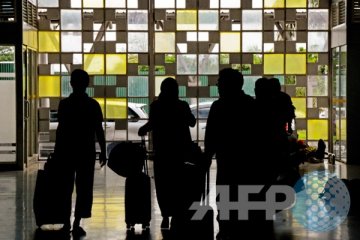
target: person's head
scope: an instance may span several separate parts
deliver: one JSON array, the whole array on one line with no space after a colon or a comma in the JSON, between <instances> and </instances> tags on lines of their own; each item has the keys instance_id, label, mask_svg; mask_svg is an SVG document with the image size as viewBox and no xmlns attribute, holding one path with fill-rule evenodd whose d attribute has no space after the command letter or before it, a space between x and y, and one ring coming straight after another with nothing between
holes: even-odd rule
<instances>
[{"instance_id":1,"label":"person's head","mask_svg":"<svg viewBox=\"0 0 360 240\"><path fill-rule=\"evenodd\" d=\"M237 70L230 68L227 68L220 70L219 74L218 83L217 82L219 95L221 97L235 97L239 95L241 93L244 81L244 79L242 73Z\"/></svg>"},{"instance_id":2,"label":"person's head","mask_svg":"<svg viewBox=\"0 0 360 240\"><path fill-rule=\"evenodd\" d=\"M272 93L276 93L275 94L281 91L281 87L280 82L278 78L271 78L269 79L270 89L269 89Z\"/></svg>"},{"instance_id":3,"label":"person's head","mask_svg":"<svg viewBox=\"0 0 360 240\"><path fill-rule=\"evenodd\" d=\"M179 92L178 85L177 81L173 78L169 77L162 81L160 88L161 92L160 95L162 98L173 99L177 99L178 97Z\"/></svg>"},{"instance_id":4,"label":"person's head","mask_svg":"<svg viewBox=\"0 0 360 240\"><path fill-rule=\"evenodd\" d=\"M75 69L71 74L71 78L70 83L73 89L73 92L79 93L81 92L85 92L89 84L89 76L87 72L83 70L79 69Z\"/></svg>"},{"instance_id":5,"label":"person's head","mask_svg":"<svg viewBox=\"0 0 360 240\"><path fill-rule=\"evenodd\" d=\"M269 79L268 79L264 77L257 79L255 83L255 90L254 88L256 99L260 99L267 98L265 97L269 94L268 91L270 91L269 88Z\"/></svg>"}]
</instances>

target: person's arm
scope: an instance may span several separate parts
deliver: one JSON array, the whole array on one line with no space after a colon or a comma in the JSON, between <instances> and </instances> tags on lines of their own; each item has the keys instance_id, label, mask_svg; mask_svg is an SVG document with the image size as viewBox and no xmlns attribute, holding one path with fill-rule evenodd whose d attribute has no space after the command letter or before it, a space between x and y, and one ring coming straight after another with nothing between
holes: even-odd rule
<instances>
[{"instance_id":1,"label":"person's arm","mask_svg":"<svg viewBox=\"0 0 360 240\"><path fill-rule=\"evenodd\" d=\"M194 127L196 124L196 119L195 117L192 113L190 108L187 102L184 102L186 106L186 118L187 122L190 127Z\"/></svg>"},{"instance_id":2,"label":"person's arm","mask_svg":"<svg viewBox=\"0 0 360 240\"><path fill-rule=\"evenodd\" d=\"M106 147L105 136L104 131L102 126L103 118L103 117L100 106L98 105L97 104L96 119L97 117L95 125L96 135L97 139L100 146L100 154L99 159L100 165L102 168L105 164L106 165L107 160L106 155Z\"/></svg>"},{"instance_id":3,"label":"person's arm","mask_svg":"<svg viewBox=\"0 0 360 240\"><path fill-rule=\"evenodd\" d=\"M152 130L152 126L153 112L153 106L151 103L150 108L149 117L148 122L144 124L144 125L139 128L138 133L139 136L145 136L148 132Z\"/></svg>"}]
</instances>

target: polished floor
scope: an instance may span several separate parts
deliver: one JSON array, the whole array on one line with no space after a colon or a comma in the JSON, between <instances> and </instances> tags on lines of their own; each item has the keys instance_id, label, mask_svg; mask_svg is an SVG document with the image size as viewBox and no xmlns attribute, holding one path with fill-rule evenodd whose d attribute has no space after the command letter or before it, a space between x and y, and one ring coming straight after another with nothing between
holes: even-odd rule
<instances>
[{"instance_id":1,"label":"polished floor","mask_svg":"<svg viewBox=\"0 0 360 240\"><path fill-rule=\"evenodd\" d=\"M87 231L87 235L80 239L105 240L118 240L141 239L161 240L165 238L160 230L160 224L161 218L154 191L152 191L152 206L153 206L151 227L148 234L141 234L141 227L137 226L135 230L135 235L127 235L124 220L124 187L125 179L115 174L108 168L96 167L94 193L93 217L82 222L83 228ZM42 164L36 162L23 171L0 172L0 240L40 240L39 234L35 234L37 229L32 208L32 202L37 170ZM288 239L299 240L312 239L316 240L321 239L341 240L360 239L360 218L356 217L349 217L338 227L332 231L324 233L318 233L309 231L305 229L292 218L291 212L285 211L278 215L275 224L276 239ZM339 178L360 178L360 166L348 166L337 162L335 166L326 164L311 164L307 163L301 167L303 172L325 169L336 173ZM214 185L215 179L216 163L211 166L211 185ZM49 236L41 239L42 240L55 240L55 238ZM215 235L218 229L215 221ZM214 201L210 202L214 207ZM152 180L152 190L154 188ZM244 237L243 239L253 239Z\"/></svg>"}]
</instances>

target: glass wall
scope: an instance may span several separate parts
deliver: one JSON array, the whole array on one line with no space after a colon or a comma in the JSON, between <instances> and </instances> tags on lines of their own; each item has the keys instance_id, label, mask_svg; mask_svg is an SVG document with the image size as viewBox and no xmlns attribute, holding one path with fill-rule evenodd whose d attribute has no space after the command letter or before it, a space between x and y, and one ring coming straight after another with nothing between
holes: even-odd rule
<instances>
[{"instance_id":1,"label":"glass wall","mask_svg":"<svg viewBox=\"0 0 360 240\"><path fill-rule=\"evenodd\" d=\"M39 13L39 95L44 116L40 130L44 147L55 138L57 104L60 99L70 95L69 74L73 69L82 68L89 72L92 79L87 93L101 104L105 118L106 136L107 142L128 139L138 139L136 135L138 127L146 121L148 105L159 93L161 81L168 76L176 77L180 87L180 96L191 104L192 110L198 118L198 123L192 134L194 140L203 141L205 121L210 104L218 97L216 84L218 71L226 67L231 67L242 72L245 77L244 91L254 97L254 82L261 76L280 78L283 90L292 96L296 109L297 118L295 127L300 139L308 140L309 144L317 144L317 140L321 138L328 142L329 131L328 70L329 3L325 0L308 1L304 0L196 0L155 0L151 1L129 0L51 0L38 1ZM236 121L236 115L229 117L229 121Z\"/></svg>"},{"instance_id":2,"label":"glass wall","mask_svg":"<svg viewBox=\"0 0 360 240\"><path fill-rule=\"evenodd\" d=\"M0 163L16 163L16 102L15 59L15 47L6 45L0 45L0 107L1 111L0 118Z\"/></svg>"},{"instance_id":3,"label":"glass wall","mask_svg":"<svg viewBox=\"0 0 360 240\"><path fill-rule=\"evenodd\" d=\"M332 49L332 71L333 91L332 100L333 104L332 115L332 132L333 144L334 152L338 160L346 162L346 152L347 148L346 141L346 100L347 102L346 93L346 70L347 66L346 62L347 56L347 46L335 47L337 48Z\"/></svg>"}]
</instances>

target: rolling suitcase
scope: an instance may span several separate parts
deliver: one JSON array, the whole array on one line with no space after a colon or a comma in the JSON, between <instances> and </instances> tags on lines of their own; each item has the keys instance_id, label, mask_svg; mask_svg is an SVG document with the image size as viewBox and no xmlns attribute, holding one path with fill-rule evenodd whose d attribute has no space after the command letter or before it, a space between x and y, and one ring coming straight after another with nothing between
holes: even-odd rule
<instances>
[{"instance_id":1,"label":"rolling suitcase","mask_svg":"<svg viewBox=\"0 0 360 240\"><path fill-rule=\"evenodd\" d=\"M65 220L65 202L64 193L60 178L60 173L57 167L54 166L53 160L50 155L48 159L45 164L44 169L39 169L37 175L35 186L33 201L33 208L37 227L40 227L45 224L64 224Z\"/></svg>"},{"instance_id":2,"label":"rolling suitcase","mask_svg":"<svg viewBox=\"0 0 360 240\"><path fill-rule=\"evenodd\" d=\"M149 229L151 218L151 187L150 178L148 174L148 168L147 161L146 157L144 158L143 169L144 171L131 175L126 178L125 185L125 220L128 230L133 230L136 224L142 224L142 229Z\"/></svg>"}]
</instances>

